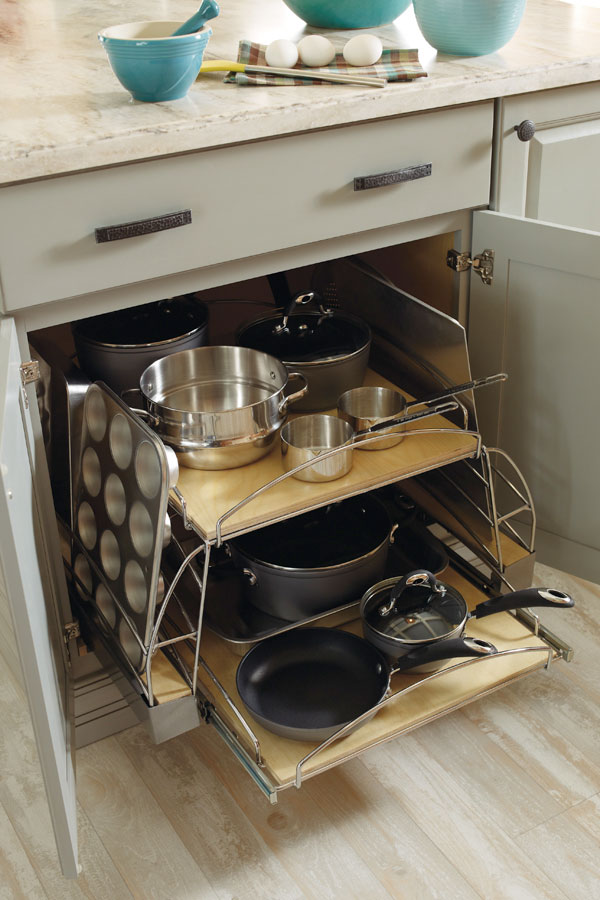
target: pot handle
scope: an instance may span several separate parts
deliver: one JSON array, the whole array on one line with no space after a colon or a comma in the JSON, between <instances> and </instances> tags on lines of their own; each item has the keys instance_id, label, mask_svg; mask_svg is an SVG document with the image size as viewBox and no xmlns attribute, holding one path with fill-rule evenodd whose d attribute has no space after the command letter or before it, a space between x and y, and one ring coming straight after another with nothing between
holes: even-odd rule
<instances>
[{"instance_id":1,"label":"pot handle","mask_svg":"<svg viewBox=\"0 0 600 900\"><path fill-rule=\"evenodd\" d=\"M480 618L503 611L532 607L569 608L574 607L574 600L567 594L551 588L541 588L534 587L505 594L497 598L491 598L478 604L471 613L472 617Z\"/></svg>"},{"instance_id":2,"label":"pot handle","mask_svg":"<svg viewBox=\"0 0 600 900\"><path fill-rule=\"evenodd\" d=\"M294 295L284 309L283 314L282 322L273 328L273 333L278 334L288 331L288 320L295 307L298 305L305 305L310 302L315 298L314 292L310 291L308 292L301 292Z\"/></svg>"},{"instance_id":3,"label":"pot handle","mask_svg":"<svg viewBox=\"0 0 600 900\"><path fill-rule=\"evenodd\" d=\"M126 395L131 394L136 394L143 398L142 390L138 387L131 387L133 388L128 388L121 391L120 396L124 401L128 403L126 399Z\"/></svg>"},{"instance_id":4,"label":"pot handle","mask_svg":"<svg viewBox=\"0 0 600 900\"><path fill-rule=\"evenodd\" d=\"M437 641L412 650L395 662L393 671L402 671L426 664L430 662L458 657L485 657L490 656L498 652L494 645L486 641L469 637L465 637Z\"/></svg>"},{"instance_id":5,"label":"pot handle","mask_svg":"<svg viewBox=\"0 0 600 900\"><path fill-rule=\"evenodd\" d=\"M445 585L438 581L434 575L427 570L414 570L406 574L396 583L391 592L388 601L378 608L379 615L383 617L388 616L393 610L400 597L408 587L429 585L430 589L438 593L445 593L446 590ZM423 603L419 600L419 607Z\"/></svg>"},{"instance_id":6,"label":"pot handle","mask_svg":"<svg viewBox=\"0 0 600 900\"><path fill-rule=\"evenodd\" d=\"M421 411L381 420L368 428L357 431L352 438L353 442L359 438L365 436L410 422L420 419L430 417L436 415L443 415L458 408L459 404L455 401L450 401L438 404Z\"/></svg>"},{"instance_id":7,"label":"pot handle","mask_svg":"<svg viewBox=\"0 0 600 900\"><path fill-rule=\"evenodd\" d=\"M481 387L505 381L509 378L506 373L499 373L497 374L477 379L457 385L452 386L437 393L433 393L426 397L408 402L405 408L408 410L420 405L430 405L438 402L448 397L452 397Z\"/></svg>"},{"instance_id":8,"label":"pot handle","mask_svg":"<svg viewBox=\"0 0 600 900\"><path fill-rule=\"evenodd\" d=\"M306 378L301 372L290 372L288 375L288 382L292 379L300 379L303 383L302 387L297 391L284 397L280 402L279 407L279 413L283 415L287 410L288 405L302 398L308 392L308 383Z\"/></svg>"},{"instance_id":9,"label":"pot handle","mask_svg":"<svg viewBox=\"0 0 600 900\"><path fill-rule=\"evenodd\" d=\"M160 423L160 419L147 411L139 408L130 407L131 412L132 412L141 418L147 421L152 427L157 428Z\"/></svg>"}]
</instances>

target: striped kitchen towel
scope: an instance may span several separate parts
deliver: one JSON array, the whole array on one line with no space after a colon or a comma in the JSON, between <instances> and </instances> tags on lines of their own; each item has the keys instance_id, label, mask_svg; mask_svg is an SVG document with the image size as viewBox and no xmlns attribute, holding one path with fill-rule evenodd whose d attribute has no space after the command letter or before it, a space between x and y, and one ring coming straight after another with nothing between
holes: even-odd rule
<instances>
[{"instance_id":1,"label":"striped kitchen towel","mask_svg":"<svg viewBox=\"0 0 600 900\"><path fill-rule=\"evenodd\" d=\"M385 78L389 81L410 81L416 78L428 76L419 63L418 53L417 49L384 49L379 62L370 67L355 67L347 64L341 52L337 53L333 61L326 67L330 72L346 74L358 74ZM297 79L290 77L266 74L250 74L229 72L224 82L255 86L285 86L322 85L328 83L319 80ZM265 53L266 45L243 40L239 42L238 62L254 65L266 66ZM294 68L308 68L299 62Z\"/></svg>"}]
</instances>

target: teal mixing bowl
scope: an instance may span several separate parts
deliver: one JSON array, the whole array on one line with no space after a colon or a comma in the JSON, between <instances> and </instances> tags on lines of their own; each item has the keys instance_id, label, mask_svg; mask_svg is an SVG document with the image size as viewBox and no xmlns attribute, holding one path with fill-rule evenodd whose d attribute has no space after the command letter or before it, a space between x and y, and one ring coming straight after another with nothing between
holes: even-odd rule
<instances>
[{"instance_id":1,"label":"teal mixing bowl","mask_svg":"<svg viewBox=\"0 0 600 900\"><path fill-rule=\"evenodd\" d=\"M283 0L286 6L309 25L317 27L347 29L372 27L390 23L405 11L410 6L410 0Z\"/></svg>"},{"instance_id":2,"label":"teal mixing bowl","mask_svg":"<svg viewBox=\"0 0 600 900\"><path fill-rule=\"evenodd\" d=\"M440 52L453 55L476 56L492 53L505 45L512 37L518 28L525 9L526 0L413 0L415 15L420 29L427 42Z\"/></svg>"},{"instance_id":3,"label":"teal mixing bowl","mask_svg":"<svg viewBox=\"0 0 600 900\"><path fill-rule=\"evenodd\" d=\"M198 75L206 46L213 30L205 26L195 33L174 37L170 35L183 23L167 21L139 22L109 27L99 33L98 38L105 48L112 69L117 78L136 100L151 102L174 100L185 96Z\"/></svg>"}]
</instances>

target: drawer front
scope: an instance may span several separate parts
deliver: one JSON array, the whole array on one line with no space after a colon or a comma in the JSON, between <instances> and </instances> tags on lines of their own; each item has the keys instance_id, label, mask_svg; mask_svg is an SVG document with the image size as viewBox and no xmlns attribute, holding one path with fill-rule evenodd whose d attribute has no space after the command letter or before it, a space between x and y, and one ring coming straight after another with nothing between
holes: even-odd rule
<instances>
[{"instance_id":1,"label":"drawer front","mask_svg":"<svg viewBox=\"0 0 600 900\"><path fill-rule=\"evenodd\" d=\"M486 103L253 143L7 187L0 190L0 271L6 311L150 279L219 263L488 203L493 104ZM149 226L133 230L136 236L122 237L123 231L113 226L153 219L187 210L191 213L165 223L178 226L152 233L143 233ZM396 183L393 177L383 186L355 191L355 180L414 167L424 176ZM96 229L103 229L102 238L120 238L96 242Z\"/></svg>"}]
</instances>

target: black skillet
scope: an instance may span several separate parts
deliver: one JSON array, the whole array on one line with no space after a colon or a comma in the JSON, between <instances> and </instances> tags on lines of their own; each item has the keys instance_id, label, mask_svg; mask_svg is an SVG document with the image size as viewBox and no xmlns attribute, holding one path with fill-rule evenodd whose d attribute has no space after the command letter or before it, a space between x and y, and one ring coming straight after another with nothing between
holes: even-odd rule
<instances>
[{"instance_id":1,"label":"black skillet","mask_svg":"<svg viewBox=\"0 0 600 900\"><path fill-rule=\"evenodd\" d=\"M326 740L344 726L375 707L387 695L391 676L399 667L392 667L378 649L356 634L332 628L301 628L282 633L256 644L241 660L236 677L237 688L241 699L256 721L269 731L288 739L315 742ZM445 642L448 659L459 656L486 656L496 652L496 648L486 642L468 638Z\"/></svg>"}]
</instances>

